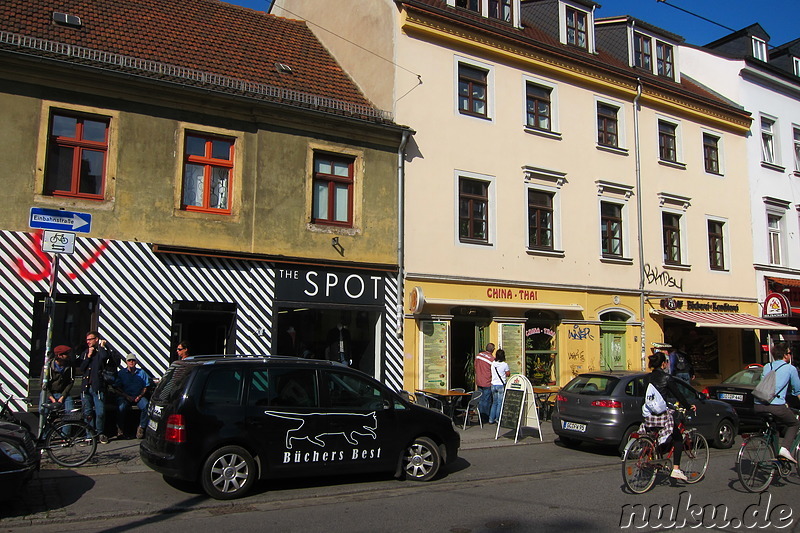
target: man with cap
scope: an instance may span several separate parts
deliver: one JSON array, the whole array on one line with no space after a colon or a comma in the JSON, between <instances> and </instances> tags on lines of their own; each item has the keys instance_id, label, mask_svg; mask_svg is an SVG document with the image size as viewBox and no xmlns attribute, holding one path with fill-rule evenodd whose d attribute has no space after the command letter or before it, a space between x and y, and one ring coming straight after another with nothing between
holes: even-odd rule
<instances>
[{"instance_id":1,"label":"man with cap","mask_svg":"<svg viewBox=\"0 0 800 533\"><path fill-rule=\"evenodd\" d=\"M46 401L53 403L57 403L62 404L67 411L71 411L74 407L74 403L70 393L74 382L74 378L73 363L71 355L72 350L69 346L63 345L58 345L53 350L54 356L49 365L49 374L44 388Z\"/></svg>"},{"instance_id":2,"label":"man with cap","mask_svg":"<svg viewBox=\"0 0 800 533\"><path fill-rule=\"evenodd\" d=\"M136 434L137 439L143 439L148 417L147 414L148 400L145 394L151 383L150 377L146 371L137 367L137 356L132 353L126 356L126 367L118 372L114 387L116 393L119 413L117 424L118 428L117 438L125 438L124 430L127 413L131 410L131 406L136 405L140 411L140 419Z\"/></svg>"}]
</instances>

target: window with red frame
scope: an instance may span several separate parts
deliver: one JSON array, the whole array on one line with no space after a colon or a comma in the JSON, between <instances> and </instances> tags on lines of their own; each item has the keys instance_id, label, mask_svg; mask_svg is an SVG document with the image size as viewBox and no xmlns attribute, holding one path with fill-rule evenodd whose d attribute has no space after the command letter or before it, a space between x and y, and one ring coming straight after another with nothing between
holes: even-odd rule
<instances>
[{"instance_id":1,"label":"window with red frame","mask_svg":"<svg viewBox=\"0 0 800 533\"><path fill-rule=\"evenodd\" d=\"M354 159L319 153L314 156L312 223L350 227L353 223L353 168Z\"/></svg>"},{"instance_id":2,"label":"window with red frame","mask_svg":"<svg viewBox=\"0 0 800 533\"><path fill-rule=\"evenodd\" d=\"M45 179L45 195L68 196L100 200L104 199L104 192L108 143L109 118L85 115L56 112L51 117Z\"/></svg>"},{"instance_id":3,"label":"window with red frame","mask_svg":"<svg viewBox=\"0 0 800 533\"><path fill-rule=\"evenodd\" d=\"M233 140L221 137L191 133L186 135L184 163L182 203L182 208L186 210L230 214L230 196L233 167L234 144Z\"/></svg>"}]
</instances>

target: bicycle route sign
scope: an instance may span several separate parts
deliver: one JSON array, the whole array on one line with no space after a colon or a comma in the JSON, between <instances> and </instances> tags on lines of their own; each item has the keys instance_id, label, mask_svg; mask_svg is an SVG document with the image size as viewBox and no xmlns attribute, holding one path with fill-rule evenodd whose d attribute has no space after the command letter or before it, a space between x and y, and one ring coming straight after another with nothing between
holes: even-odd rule
<instances>
[{"instance_id":1,"label":"bicycle route sign","mask_svg":"<svg viewBox=\"0 0 800 533\"><path fill-rule=\"evenodd\" d=\"M65 232L72 232L89 233L91 230L91 223L92 215L87 213L73 212L54 209L39 208L33 207L30 210L29 227L36 229L51 230Z\"/></svg>"},{"instance_id":2,"label":"bicycle route sign","mask_svg":"<svg viewBox=\"0 0 800 533\"><path fill-rule=\"evenodd\" d=\"M75 233L46 230L43 233L42 244L41 242L42 251L47 253L64 254L70 254L74 253Z\"/></svg>"}]
</instances>

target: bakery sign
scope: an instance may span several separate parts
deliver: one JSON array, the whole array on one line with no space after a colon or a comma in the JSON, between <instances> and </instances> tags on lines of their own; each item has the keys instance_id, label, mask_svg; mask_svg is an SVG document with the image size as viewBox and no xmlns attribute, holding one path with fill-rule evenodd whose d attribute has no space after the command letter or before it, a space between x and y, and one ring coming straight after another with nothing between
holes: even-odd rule
<instances>
[{"instance_id":1,"label":"bakery sign","mask_svg":"<svg viewBox=\"0 0 800 533\"><path fill-rule=\"evenodd\" d=\"M762 317L773 319L774 318L787 318L791 316L791 307L787 297L781 293L771 293L766 296L763 306L762 313Z\"/></svg>"}]
</instances>

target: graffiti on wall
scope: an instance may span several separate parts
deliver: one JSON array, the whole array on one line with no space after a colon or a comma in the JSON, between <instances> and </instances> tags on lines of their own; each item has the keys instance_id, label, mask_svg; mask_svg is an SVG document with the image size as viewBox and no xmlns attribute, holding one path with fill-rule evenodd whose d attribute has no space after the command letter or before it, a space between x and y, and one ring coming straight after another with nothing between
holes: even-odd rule
<instances>
[{"instance_id":1,"label":"graffiti on wall","mask_svg":"<svg viewBox=\"0 0 800 533\"><path fill-rule=\"evenodd\" d=\"M24 280L32 282L38 282L50 278L53 267L53 260L49 254L45 253L42 249L42 230L38 230L32 234L33 236L33 242L30 251L38 258L40 263L38 270L31 270L26 264L25 258L21 257L16 257L14 261L18 275ZM104 240L90 253L89 257L83 260L78 266L79 271L66 272L66 275L72 280L76 279L82 271L86 271L96 262L108 245L108 241Z\"/></svg>"},{"instance_id":2,"label":"graffiti on wall","mask_svg":"<svg viewBox=\"0 0 800 533\"><path fill-rule=\"evenodd\" d=\"M666 271L659 271L659 269L649 264L645 264L643 270L646 281L650 284L655 284L670 288L675 288L682 292L683 290L683 279L678 280Z\"/></svg>"},{"instance_id":3,"label":"graffiti on wall","mask_svg":"<svg viewBox=\"0 0 800 533\"><path fill-rule=\"evenodd\" d=\"M582 327L577 324L574 324L572 330L568 330L568 338L572 340L594 340L594 336L592 335L589 327Z\"/></svg>"},{"instance_id":4,"label":"graffiti on wall","mask_svg":"<svg viewBox=\"0 0 800 533\"><path fill-rule=\"evenodd\" d=\"M585 352L579 349L568 352L568 355L567 355L570 371L573 377L577 375L582 372L586 361Z\"/></svg>"}]
</instances>

